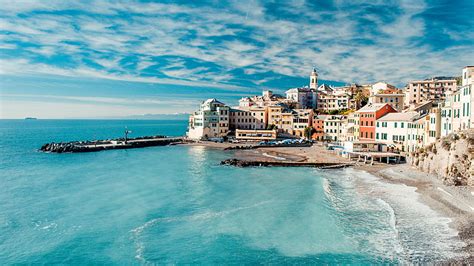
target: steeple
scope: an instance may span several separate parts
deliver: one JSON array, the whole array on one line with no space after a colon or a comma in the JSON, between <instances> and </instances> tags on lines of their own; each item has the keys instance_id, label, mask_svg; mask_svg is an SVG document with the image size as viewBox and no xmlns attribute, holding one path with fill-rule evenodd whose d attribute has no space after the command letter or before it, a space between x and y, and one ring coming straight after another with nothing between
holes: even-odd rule
<instances>
[{"instance_id":1,"label":"steeple","mask_svg":"<svg viewBox=\"0 0 474 266\"><path fill-rule=\"evenodd\" d=\"M318 85L318 75L316 70L313 66L313 69L310 76L310 89L317 89Z\"/></svg>"}]
</instances>

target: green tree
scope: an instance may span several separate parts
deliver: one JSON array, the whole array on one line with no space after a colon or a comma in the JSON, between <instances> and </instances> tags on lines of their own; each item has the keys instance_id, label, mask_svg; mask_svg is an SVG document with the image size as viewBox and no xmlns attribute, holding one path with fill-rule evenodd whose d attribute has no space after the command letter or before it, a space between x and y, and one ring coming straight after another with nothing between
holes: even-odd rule
<instances>
[{"instance_id":1,"label":"green tree","mask_svg":"<svg viewBox=\"0 0 474 266\"><path fill-rule=\"evenodd\" d=\"M367 104L368 100L368 97L365 96L362 91L357 92L357 93L354 98L356 101L357 105L357 109L358 109Z\"/></svg>"},{"instance_id":2,"label":"green tree","mask_svg":"<svg viewBox=\"0 0 474 266\"><path fill-rule=\"evenodd\" d=\"M314 132L314 128L311 126L307 127L304 130L304 134L307 139L310 139L312 135Z\"/></svg>"}]
</instances>

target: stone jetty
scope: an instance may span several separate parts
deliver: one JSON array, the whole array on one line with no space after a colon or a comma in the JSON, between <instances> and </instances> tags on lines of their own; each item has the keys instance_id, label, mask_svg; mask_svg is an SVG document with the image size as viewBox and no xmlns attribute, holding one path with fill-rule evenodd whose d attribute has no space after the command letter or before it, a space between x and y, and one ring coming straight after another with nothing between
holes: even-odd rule
<instances>
[{"instance_id":1,"label":"stone jetty","mask_svg":"<svg viewBox=\"0 0 474 266\"><path fill-rule=\"evenodd\" d=\"M290 167L314 167L324 169L331 169L348 167L354 165L354 163L336 163L314 162L294 162L272 161L251 161L235 159L228 159L223 161L219 164L224 165L242 167L267 167L271 166Z\"/></svg>"},{"instance_id":2,"label":"stone jetty","mask_svg":"<svg viewBox=\"0 0 474 266\"><path fill-rule=\"evenodd\" d=\"M57 153L67 153L90 152L115 149L126 149L147 147L156 146L163 146L172 144L176 144L184 142L184 137L149 136L144 137L132 138L126 140L122 138L118 139L89 141L75 141L69 142L49 143L42 145L39 151Z\"/></svg>"}]
</instances>

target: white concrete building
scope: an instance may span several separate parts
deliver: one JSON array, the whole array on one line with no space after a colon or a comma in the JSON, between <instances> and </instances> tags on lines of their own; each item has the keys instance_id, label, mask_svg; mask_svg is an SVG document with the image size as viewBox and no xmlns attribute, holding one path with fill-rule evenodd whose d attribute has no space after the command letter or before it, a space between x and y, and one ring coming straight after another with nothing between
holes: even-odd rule
<instances>
[{"instance_id":1,"label":"white concrete building","mask_svg":"<svg viewBox=\"0 0 474 266\"><path fill-rule=\"evenodd\" d=\"M189 126L188 130L187 135L190 139L205 139L223 137L227 135L229 131L229 113L230 108L223 103L215 99L208 99L201 104L199 110L190 115L189 122Z\"/></svg>"},{"instance_id":2,"label":"white concrete building","mask_svg":"<svg viewBox=\"0 0 474 266\"><path fill-rule=\"evenodd\" d=\"M409 134L412 134L410 130L410 125L420 117L417 112L408 112L404 113L389 113L376 120L375 140L382 143L386 144L388 148L393 148L395 152L396 150L403 152L408 151L409 141Z\"/></svg>"}]
</instances>

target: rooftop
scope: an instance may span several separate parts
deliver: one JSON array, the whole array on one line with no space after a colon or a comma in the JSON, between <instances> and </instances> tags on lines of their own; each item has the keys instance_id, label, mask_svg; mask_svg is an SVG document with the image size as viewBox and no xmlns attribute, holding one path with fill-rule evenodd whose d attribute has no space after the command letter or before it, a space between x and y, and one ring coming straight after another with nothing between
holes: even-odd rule
<instances>
[{"instance_id":1,"label":"rooftop","mask_svg":"<svg viewBox=\"0 0 474 266\"><path fill-rule=\"evenodd\" d=\"M378 119L377 121L412 121L418 117L416 116L420 115L416 112L410 111L412 112L400 113L389 113Z\"/></svg>"},{"instance_id":2,"label":"rooftop","mask_svg":"<svg viewBox=\"0 0 474 266\"><path fill-rule=\"evenodd\" d=\"M374 112L382 108L387 105L389 104L387 103L369 103L360 109L356 111L357 113L364 112Z\"/></svg>"}]
</instances>

